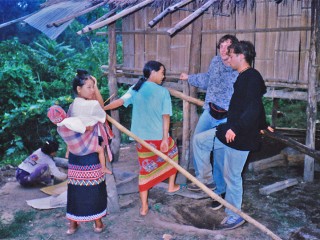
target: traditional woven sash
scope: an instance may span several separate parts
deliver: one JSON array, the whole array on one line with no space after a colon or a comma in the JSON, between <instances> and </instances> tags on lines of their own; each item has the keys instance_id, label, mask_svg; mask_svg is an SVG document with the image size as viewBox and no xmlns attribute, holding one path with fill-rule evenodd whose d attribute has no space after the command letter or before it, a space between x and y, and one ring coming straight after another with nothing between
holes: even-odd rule
<instances>
[{"instance_id":1,"label":"traditional woven sash","mask_svg":"<svg viewBox=\"0 0 320 240\"><path fill-rule=\"evenodd\" d=\"M78 133L68 129L67 127L63 126L59 126L58 125L57 130L59 134L66 143L68 146L69 151L74 154L79 156L83 156L97 151L97 147L99 146L98 135L98 128L103 139L108 155L110 161L112 161L112 154L110 149L108 140L109 140L108 134L107 134L105 126L101 123L97 123L94 127L92 131L87 131L84 133Z\"/></svg>"}]
</instances>

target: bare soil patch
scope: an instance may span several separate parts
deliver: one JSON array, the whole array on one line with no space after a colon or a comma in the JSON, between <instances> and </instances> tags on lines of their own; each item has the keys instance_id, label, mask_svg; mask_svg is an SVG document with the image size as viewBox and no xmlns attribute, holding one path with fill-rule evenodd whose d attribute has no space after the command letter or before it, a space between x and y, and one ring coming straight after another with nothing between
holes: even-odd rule
<instances>
[{"instance_id":1,"label":"bare soil patch","mask_svg":"<svg viewBox=\"0 0 320 240\"><path fill-rule=\"evenodd\" d=\"M10 224L16 212L20 210L34 214L34 218L27 223L28 231L21 235L5 239L120 239L160 240L165 238L178 240L235 239L257 240L271 238L251 224L247 223L236 230L226 231L213 230L225 216L223 208L217 211L210 209L211 198L192 199L176 195L170 196L161 188L154 188L150 190L149 199L150 211L146 217L139 217L140 202L138 193L119 195L120 213L113 213L106 216L103 220L107 227L105 231L100 234L93 233L92 223L84 223L74 235L66 237L67 222L65 215L65 208L61 208L40 211L33 209L26 204L26 200L48 196L39 190L41 186L29 189L25 189L19 186L14 177L14 169L10 168L0 170L0 217L2 224ZM315 180L312 184L303 182L303 167L283 167L271 168L258 173L251 173L246 167L243 174L244 190L243 211L275 233L283 239L320 239L320 173L315 171ZM112 166L134 172L138 171L136 152L134 142L122 147L119 161ZM259 188L290 178L298 178L299 184L266 196L259 194ZM284 146L278 143L265 141L261 152L251 154L247 163L277 154Z\"/></svg>"}]
</instances>

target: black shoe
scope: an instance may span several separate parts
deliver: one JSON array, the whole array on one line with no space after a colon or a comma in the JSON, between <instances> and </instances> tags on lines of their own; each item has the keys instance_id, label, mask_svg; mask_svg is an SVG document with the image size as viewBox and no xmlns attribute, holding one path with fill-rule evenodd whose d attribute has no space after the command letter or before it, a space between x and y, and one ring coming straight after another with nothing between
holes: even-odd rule
<instances>
[{"instance_id":1,"label":"black shoe","mask_svg":"<svg viewBox=\"0 0 320 240\"><path fill-rule=\"evenodd\" d=\"M191 183L187 185L187 189L191 191L197 191L195 192L201 191L201 188L194 183ZM216 185L213 183L209 183L211 184L205 184L205 186L209 188L209 189L213 191L214 190L216 189Z\"/></svg>"},{"instance_id":2,"label":"black shoe","mask_svg":"<svg viewBox=\"0 0 320 240\"><path fill-rule=\"evenodd\" d=\"M216 210L220 209L223 205L219 202L215 200L214 200L211 205L211 209ZM225 197L225 193L222 194L218 196L220 196L220 197L224 199Z\"/></svg>"},{"instance_id":3,"label":"black shoe","mask_svg":"<svg viewBox=\"0 0 320 240\"><path fill-rule=\"evenodd\" d=\"M201 188L194 183L191 183L187 185L187 189L191 191L201 191Z\"/></svg>"}]
</instances>

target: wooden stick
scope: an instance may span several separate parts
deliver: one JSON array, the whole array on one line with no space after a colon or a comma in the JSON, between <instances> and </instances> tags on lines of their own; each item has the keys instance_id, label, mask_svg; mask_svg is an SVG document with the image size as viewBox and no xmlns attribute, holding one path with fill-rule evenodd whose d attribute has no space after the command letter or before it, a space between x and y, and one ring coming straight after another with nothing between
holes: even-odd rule
<instances>
[{"instance_id":1,"label":"wooden stick","mask_svg":"<svg viewBox=\"0 0 320 240\"><path fill-rule=\"evenodd\" d=\"M181 7L195 0L185 0L180 2L179 2L176 4L167 8L163 11L161 13L148 23L149 26L152 27L157 24L160 20L166 16L166 15L175 11Z\"/></svg>"},{"instance_id":2,"label":"wooden stick","mask_svg":"<svg viewBox=\"0 0 320 240\"><path fill-rule=\"evenodd\" d=\"M162 158L173 166L181 173L187 178L198 186L206 193L212 198L242 217L247 221L255 226L268 235L274 239L281 240L281 238L279 237L263 225L251 217L235 207L226 201L207 187L193 176L187 171L174 161L160 151L156 149L146 142L135 135L130 131L123 126L108 115L107 115L106 119L121 131L132 138L139 143L157 155Z\"/></svg>"},{"instance_id":3,"label":"wooden stick","mask_svg":"<svg viewBox=\"0 0 320 240\"><path fill-rule=\"evenodd\" d=\"M272 184L259 189L259 193L263 195L268 195L274 192L279 191L292 186L298 184L298 180L296 178L292 178L290 179L289 179Z\"/></svg>"},{"instance_id":4,"label":"wooden stick","mask_svg":"<svg viewBox=\"0 0 320 240\"><path fill-rule=\"evenodd\" d=\"M213 3L219 1L217 0L210 0L205 4L187 17L178 23L172 28L166 31L170 34L170 36L177 32L179 30L187 25L199 16L210 7Z\"/></svg>"},{"instance_id":5,"label":"wooden stick","mask_svg":"<svg viewBox=\"0 0 320 240\"><path fill-rule=\"evenodd\" d=\"M202 106L201 107L205 104L204 103L202 100L194 98L190 96L188 96L179 91L175 90L171 88L166 87L172 96L176 97L189 102L193 103L198 106Z\"/></svg>"},{"instance_id":6,"label":"wooden stick","mask_svg":"<svg viewBox=\"0 0 320 240\"><path fill-rule=\"evenodd\" d=\"M115 94L114 92L108 99L104 101L104 104L110 100Z\"/></svg>"},{"instance_id":7,"label":"wooden stick","mask_svg":"<svg viewBox=\"0 0 320 240\"><path fill-rule=\"evenodd\" d=\"M106 4L107 4L108 0L107 2L106 0L94 6L84 10L72 15L66 16L68 17L63 18L51 23L47 24L48 29L49 28L54 27L52 26L58 27L68 21L85 14L92 11L97 8Z\"/></svg>"},{"instance_id":8,"label":"wooden stick","mask_svg":"<svg viewBox=\"0 0 320 240\"><path fill-rule=\"evenodd\" d=\"M112 17L108 18L105 20L98 23L87 26L81 30L76 33L79 35L86 33L105 26L110 24L118 19L130 14L140 9L153 2L155 0L146 0L130 8L128 8L124 10Z\"/></svg>"}]
</instances>

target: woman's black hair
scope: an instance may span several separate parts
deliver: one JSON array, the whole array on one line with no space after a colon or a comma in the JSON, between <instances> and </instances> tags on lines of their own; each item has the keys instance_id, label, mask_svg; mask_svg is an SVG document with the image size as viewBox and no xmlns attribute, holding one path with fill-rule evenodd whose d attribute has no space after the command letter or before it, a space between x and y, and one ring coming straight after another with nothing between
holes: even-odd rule
<instances>
[{"instance_id":1,"label":"woman's black hair","mask_svg":"<svg viewBox=\"0 0 320 240\"><path fill-rule=\"evenodd\" d=\"M88 72L88 71L81 69L77 69L77 74L73 80L72 87L74 94L78 95L77 94L77 88L78 86L82 87L85 83L86 80L90 79L91 76L90 75Z\"/></svg>"},{"instance_id":2,"label":"woman's black hair","mask_svg":"<svg viewBox=\"0 0 320 240\"><path fill-rule=\"evenodd\" d=\"M146 80L150 77L152 71L156 71L156 72L160 70L161 66L165 69L164 65L161 63L157 61L148 61L144 66L143 70L143 74L144 76L140 78L138 82L134 85L133 90L138 91Z\"/></svg>"},{"instance_id":3,"label":"woman's black hair","mask_svg":"<svg viewBox=\"0 0 320 240\"><path fill-rule=\"evenodd\" d=\"M49 140L45 141L45 142L41 148L41 151L46 154L49 155L53 153L58 151L59 146L58 142Z\"/></svg>"}]
</instances>

